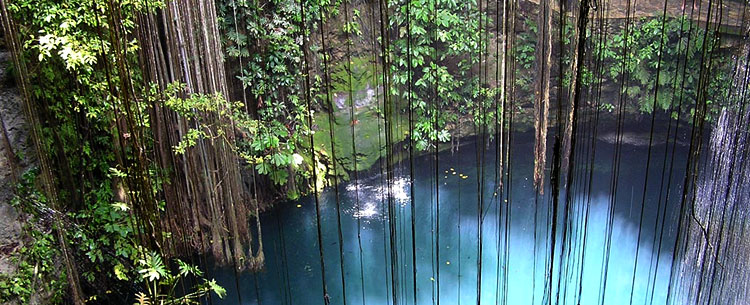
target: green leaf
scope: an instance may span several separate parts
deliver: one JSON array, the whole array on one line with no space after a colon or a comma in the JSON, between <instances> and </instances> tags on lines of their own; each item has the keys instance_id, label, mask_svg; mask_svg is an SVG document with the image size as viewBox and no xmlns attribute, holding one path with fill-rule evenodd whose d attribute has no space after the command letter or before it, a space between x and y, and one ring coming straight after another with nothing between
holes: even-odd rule
<instances>
[{"instance_id":1,"label":"green leaf","mask_svg":"<svg viewBox=\"0 0 750 305\"><path fill-rule=\"evenodd\" d=\"M115 277L119 280L125 281L129 281L130 280L128 276L127 275L127 271L126 271L124 266L123 265L118 263L118 264L114 266L114 271Z\"/></svg>"},{"instance_id":2,"label":"green leaf","mask_svg":"<svg viewBox=\"0 0 750 305\"><path fill-rule=\"evenodd\" d=\"M255 167L259 174L264 175L266 175L270 173L272 169L270 164L264 162L256 165L256 167Z\"/></svg>"},{"instance_id":3,"label":"green leaf","mask_svg":"<svg viewBox=\"0 0 750 305\"><path fill-rule=\"evenodd\" d=\"M226 291L222 286L218 285L214 279L211 280L206 282L208 285L210 290L217 294L218 297L222 299L226 296Z\"/></svg>"}]
</instances>

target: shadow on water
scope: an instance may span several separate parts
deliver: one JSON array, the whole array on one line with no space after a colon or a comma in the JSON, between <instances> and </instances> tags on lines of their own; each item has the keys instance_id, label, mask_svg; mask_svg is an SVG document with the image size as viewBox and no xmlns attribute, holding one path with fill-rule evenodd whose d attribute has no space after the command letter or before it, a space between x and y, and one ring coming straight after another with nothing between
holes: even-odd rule
<instances>
[{"instance_id":1,"label":"shadow on water","mask_svg":"<svg viewBox=\"0 0 750 305\"><path fill-rule=\"evenodd\" d=\"M330 189L321 194L323 245L327 286L331 304L344 304L340 259L343 255L346 304L394 304L394 295L400 304L413 304L413 285L416 280L418 304L433 304L438 299L445 304L475 304L478 294L484 304L546 304L550 251L550 189L537 198L532 183L533 157L533 134L520 134L513 144L510 192L495 194L495 159L493 142L485 152L484 177L479 176L475 143L468 142L457 152L443 151L439 156L437 178L432 155L415 159L415 197L416 275L412 269L411 209L408 159L395 168L397 179L392 185L395 233L391 250L385 182L380 174L361 175L359 183L350 182L340 185L341 229L344 253L340 253L335 193ZM654 142L645 202L643 196L647 147L623 144L611 233L611 248L607 251L608 214L613 205L610 198L614 145L602 139L597 141L590 193L588 189L588 164L579 166L584 174L577 178L567 231L568 241L564 254L560 252L563 228L559 226L552 281L553 296L577 305L580 287L580 304L603 304L622 304L630 304L632 284L632 304L664 304L671 266L677 215L678 186L683 177L685 147L678 145L666 217L662 213L668 175L662 181L663 159L667 147L663 138ZM324 304L314 202L313 198L305 198L297 202L284 203L262 217L266 264L263 272L238 274L237 283L232 269L215 268L211 274L229 291L223 300L213 299L213 304L250 304ZM481 294L477 288L478 252L478 191L484 189L482 236ZM435 182L439 185L439 226L436 230ZM590 207L584 247L583 223L586 206ZM639 243L638 236L642 201L645 205ZM506 234L506 207L511 212ZM634 272L637 249L638 263Z\"/></svg>"}]
</instances>

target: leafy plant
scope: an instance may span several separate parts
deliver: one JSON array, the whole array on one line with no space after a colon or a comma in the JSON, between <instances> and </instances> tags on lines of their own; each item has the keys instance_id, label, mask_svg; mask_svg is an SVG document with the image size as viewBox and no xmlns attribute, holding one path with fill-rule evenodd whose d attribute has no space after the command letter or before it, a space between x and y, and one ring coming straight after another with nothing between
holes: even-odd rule
<instances>
[{"instance_id":1,"label":"leafy plant","mask_svg":"<svg viewBox=\"0 0 750 305\"><path fill-rule=\"evenodd\" d=\"M608 46L594 52L601 52L602 57L611 63L606 75L609 79L619 81L624 72L626 78L623 93L637 102L638 110L645 113L650 113L656 109L667 110L670 106L675 107L678 101L683 100L687 110L696 103L700 66L703 60L703 48L710 50L718 47L716 37L711 33L706 33L700 25L685 17L667 17L663 18L642 18L627 31L623 28L612 36ZM725 56L718 52L707 52L714 63L714 70L709 81L707 96L724 96L728 89L725 80L729 73L724 67L726 63ZM654 99L654 88L659 85L659 95ZM715 110L719 107L710 107ZM659 73L657 80L657 69Z\"/></svg>"},{"instance_id":2,"label":"leafy plant","mask_svg":"<svg viewBox=\"0 0 750 305\"><path fill-rule=\"evenodd\" d=\"M301 157L305 153L301 150L312 131L307 121L311 111L302 96L302 55L301 40L306 34L301 27L302 16L299 4L293 1L270 1L267 5L252 1L223 0L219 2L219 12L222 17L221 26L227 33L224 43L227 55L238 64L237 78L243 87L244 119L237 119L239 112L234 115L238 126L243 132L238 145L238 153L257 173L268 177L275 185L286 188L292 197L298 196L297 188L310 177L311 159ZM326 1L305 1L304 5L309 29L320 18L326 18L324 11L334 17L338 12L337 4ZM348 30L354 32L360 31L354 23L345 25Z\"/></svg>"},{"instance_id":3,"label":"leafy plant","mask_svg":"<svg viewBox=\"0 0 750 305\"><path fill-rule=\"evenodd\" d=\"M227 295L224 288L217 284L215 280L208 280L203 277L203 272L197 267L176 259L177 271L173 272L165 265L161 256L157 252L143 253L142 258L137 261L138 273L143 281L145 287L145 291L136 293L136 305L144 305L157 304L161 305L176 304L200 304L200 298L214 292L220 299ZM182 294L176 294L176 288L181 281L186 281L189 277L193 277L199 284L195 285L189 292Z\"/></svg>"},{"instance_id":4,"label":"leafy plant","mask_svg":"<svg viewBox=\"0 0 750 305\"><path fill-rule=\"evenodd\" d=\"M17 268L13 274L0 274L0 302L4 303L14 301L24 304L28 304L33 294L45 289L53 293L49 303L61 303L66 283L64 272L60 272L60 268L56 265L55 260L59 255L56 242L52 233L53 228L48 225L43 225L49 223L42 220L49 216L47 210L43 210L45 200L43 195L34 188L34 183L38 170L31 170L24 173L16 188L16 196L11 200L11 204L31 217L25 222L22 238L17 242L21 243L19 250L13 253L11 260Z\"/></svg>"},{"instance_id":5,"label":"leafy plant","mask_svg":"<svg viewBox=\"0 0 750 305\"><path fill-rule=\"evenodd\" d=\"M409 0L403 1L393 0L388 3L395 10L390 20L391 26L397 30L398 36L393 42L394 61L392 94L408 105L407 110L413 112L414 128L410 135L418 150L423 150L433 146L437 143L449 141L451 136L447 129L449 124L453 124L459 113L472 113L476 124L480 124L484 119L479 114L493 115L494 111L482 111L488 107L485 88L480 85L478 75L472 75L471 70L479 61L479 52L486 52L487 46L483 42L485 32L480 30L480 24L487 17L479 13L476 1L422 0Z\"/></svg>"}]
</instances>

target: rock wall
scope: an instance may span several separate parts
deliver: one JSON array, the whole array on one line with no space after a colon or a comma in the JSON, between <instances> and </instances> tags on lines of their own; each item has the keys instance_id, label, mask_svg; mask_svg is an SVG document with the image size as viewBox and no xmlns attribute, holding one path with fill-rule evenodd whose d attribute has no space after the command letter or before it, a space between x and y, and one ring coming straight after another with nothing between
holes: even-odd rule
<instances>
[{"instance_id":1,"label":"rock wall","mask_svg":"<svg viewBox=\"0 0 750 305\"><path fill-rule=\"evenodd\" d=\"M25 171L34 166L36 160L33 146L28 139L28 129L22 107L22 102L11 73L10 63L11 61L10 54L0 47L0 123L3 123L0 127L0 277L11 276L17 271L17 263L13 261L13 257L24 245L24 226L28 220L29 216L16 210L10 203L14 196L15 183ZM49 299L49 293L40 290L29 297L29 304L47 304ZM7 304L21 304L16 301L11 301ZM41 284L37 288L44 289L45 285Z\"/></svg>"}]
</instances>

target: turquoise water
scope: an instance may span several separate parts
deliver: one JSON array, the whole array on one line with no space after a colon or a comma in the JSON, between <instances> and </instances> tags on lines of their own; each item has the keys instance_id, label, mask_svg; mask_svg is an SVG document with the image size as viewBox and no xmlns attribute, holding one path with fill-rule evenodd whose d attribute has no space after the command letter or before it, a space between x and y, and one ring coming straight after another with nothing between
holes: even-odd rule
<instances>
[{"instance_id":1,"label":"turquoise water","mask_svg":"<svg viewBox=\"0 0 750 305\"><path fill-rule=\"evenodd\" d=\"M439 154L437 175L438 195L435 190L435 161L432 155L416 158L414 180L416 274L412 266L411 196L408 158L394 168L395 183L391 184L393 213L389 214L384 177L377 169L339 187L339 198L343 254L339 250L336 192L330 188L320 195L322 240L329 304L413 304L415 282L417 304L477 304L478 295L482 304L548 304L550 284L553 304L665 304L669 282L677 214L678 186L682 182L684 163L679 145L665 217L661 212L668 176L661 180L666 144L653 146L643 220L641 214L647 151L648 147L623 145L613 217L610 248L607 252L608 214L612 207L611 194L613 144L597 141L592 184L588 191L588 165L582 164L575 181L572 204L569 208L568 228L564 229L564 197L560 202L555 256L550 256L551 190L547 189L544 196L536 196L532 185L533 143L515 140L512 152L511 182L496 197L494 144L490 143L484 151L484 178L477 165L476 143L468 142L456 152L445 151ZM266 263L263 272L236 274L232 269L218 268L210 272L229 292L223 301L213 297L212 304L324 304L314 198L308 197L296 202L285 203L261 216ZM484 192L481 245L479 241L478 195L480 187ZM478 286L478 255L481 246L481 282ZM590 150L580 150L580 160L590 160ZM548 277L551 257L555 259L551 282ZM584 224L587 206L589 210L588 222Z\"/></svg>"}]
</instances>

